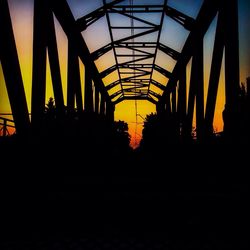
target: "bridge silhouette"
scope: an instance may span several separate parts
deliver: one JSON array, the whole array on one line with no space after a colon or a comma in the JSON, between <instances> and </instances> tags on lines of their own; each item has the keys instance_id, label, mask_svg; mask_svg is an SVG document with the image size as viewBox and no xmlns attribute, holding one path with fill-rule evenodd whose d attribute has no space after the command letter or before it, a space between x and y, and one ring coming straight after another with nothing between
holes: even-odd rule
<instances>
[{"instance_id":1,"label":"bridge silhouette","mask_svg":"<svg viewBox=\"0 0 250 250\"><path fill-rule=\"evenodd\" d=\"M59 6L55 3L41 3L35 1L34 10L33 59L31 118L30 122L23 84L10 16L7 3L2 3L1 12L2 33L7 35L2 39L1 46L2 50L1 59L5 80L17 133L26 133L31 126L34 131L38 130L44 115L46 80L46 50L48 52L56 107L59 113L63 114L66 106L68 110L73 110L76 104L78 112L84 111L105 114L107 119L114 120L115 105L125 100L147 100L155 104L158 115L169 113L176 115L178 126L187 137L191 134L193 122L194 109L196 106L196 120L197 138L200 139L213 132L213 122L224 48L225 50L225 95L227 112L231 118L229 123L233 124L238 104L239 86L239 55L237 2L233 1L229 3L210 1L204 1L195 19L167 5L167 1L159 5L133 5L123 4L123 1L114 1L105 4L98 9L76 20L75 19L68 4L64 0ZM106 15L111 42L103 47L91 53L80 33ZM168 17L184 27L189 33L181 52L175 50L160 42L164 16ZM68 67L67 104L64 103L56 36L53 15L57 18L68 39ZM208 90L208 95L204 97L204 59L203 38L217 14L218 17ZM115 64L100 73L97 68L95 63L112 50L115 58ZM166 66L157 64L156 55L161 52L176 62L172 72L166 70ZM82 95L78 57L86 68L84 99ZM119 26L112 23L112 15L118 15L129 18L130 23ZM137 14L145 14L159 13L159 19L156 23L137 16ZM118 79L108 84L103 84L103 79L114 72L118 74ZM190 83L187 85L186 68L192 58L191 76ZM168 79L164 84L156 80L154 76L155 71ZM113 37L122 32L129 35L117 40ZM204 108L204 98L208 99ZM233 130L235 126L226 126ZM187 99L187 90L189 94Z\"/></svg>"},{"instance_id":2,"label":"bridge silhouette","mask_svg":"<svg viewBox=\"0 0 250 250\"><path fill-rule=\"evenodd\" d=\"M14 154L19 161L3 181L5 218L3 222L6 249L12 249L13 244L28 250L29 244L38 249L58 249L58 246L81 247L88 249L121 248L128 249L136 248L183 249L189 247L209 249L228 247L244 250L247 244L246 232L242 229L245 223L247 213L246 198L248 193L247 174L240 166L245 166L246 158L242 157L242 147L249 144L249 93L240 85L238 11L237 0L204 0L195 18L169 5L167 0L159 4L141 4L137 1L103 1L103 6L76 20L67 0L34 0L33 47L31 113L28 108L9 8L7 0L0 0L0 35L0 58L13 119L1 114L0 121L2 135L0 142L3 158L12 159ZM117 104L127 100L147 100L156 106L157 113L144 121L143 144L135 151L130 148L126 123L115 121L114 113ZM93 52L89 49L82 33L103 17L106 18L110 39L109 43ZM180 52L161 42L165 16L180 25L188 35ZM68 43L67 96L65 104L55 25L55 17L66 35ZM204 94L204 37L216 16L217 20L207 95ZM215 137L213 125L221 70L223 65L225 69L225 108L223 112L224 131ZM46 82L47 52L50 66L54 97L47 104L46 95ZM96 65L96 60L103 60L108 53L113 53L115 64L100 72ZM160 52L175 63L172 71L168 70L165 64L160 65L157 56ZM118 25L113 22L113 15L125 16L129 21ZM84 92L81 85L80 63L84 64ZM104 79L116 73L117 79L107 84ZM191 75L188 83L187 64L191 64ZM15 128L15 134L8 137L8 128ZM150 14L158 14L158 20L146 18ZM227 162L237 162L239 167L235 164L232 171ZM155 74L160 74L166 81L157 80ZM155 126L153 130L146 130L146 120L149 126ZM195 141L193 137L194 112L195 116ZM19 235L21 231L27 232L22 240ZM221 147L227 151L221 153ZM115 38L122 33L122 38ZM26 223L28 230L23 230Z\"/></svg>"}]
</instances>

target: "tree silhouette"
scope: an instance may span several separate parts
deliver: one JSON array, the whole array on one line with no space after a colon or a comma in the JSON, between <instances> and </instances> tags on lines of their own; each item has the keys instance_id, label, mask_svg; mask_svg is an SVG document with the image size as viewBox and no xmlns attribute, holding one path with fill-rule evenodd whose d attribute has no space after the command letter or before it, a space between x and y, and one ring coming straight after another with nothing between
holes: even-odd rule
<instances>
[{"instance_id":1,"label":"tree silhouette","mask_svg":"<svg viewBox=\"0 0 250 250\"><path fill-rule=\"evenodd\" d=\"M56 135L57 128L56 119L56 108L54 99L51 96L45 106L44 111L44 118L42 126L43 127L42 132L42 136L48 138L46 137L51 137Z\"/></svg>"},{"instance_id":2,"label":"tree silhouette","mask_svg":"<svg viewBox=\"0 0 250 250\"><path fill-rule=\"evenodd\" d=\"M45 115L50 118L55 118L56 113L56 109L55 102L53 98L54 97L50 97L45 107Z\"/></svg>"},{"instance_id":3,"label":"tree silhouette","mask_svg":"<svg viewBox=\"0 0 250 250\"><path fill-rule=\"evenodd\" d=\"M128 125L126 122L119 120L120 121L115 121L113 125L113 136L114 146L118 146L120 149L125 150L129 149L131 147L129 146L131 138L128 132Z\"/></svg>"},{"instance_id":4,"label":"tree silhouette","mask_svg":"<svg viewBox=\"0 0 250 250\"><path fill-rule=\"evenodd\" d=\"M152 149L156 149L160 148L165 145L170 145L175 144L179 142L179 133L174 115L170 114L165 114L159 115L155 113L150 113L152 114L147 115L144 122L142 134L142 138L140 146L145 148Z\"/></svg>"},{"instance_id":5,"label":"tree silhouette","mask_svg":"<svg viewBox=\"0 0 250 250\"><path fill-rule=\"evenodd\" d=\"M68 111L65 108L65 113L60 117L57 111L54 99L50 97L44 108L44 120L42 134L43 141L46 142L50 141L54 143L69 145L80 144L84 147L89 149L94 148L96 152L114 149L121 152L130 150L130 136L128 132L128 124L122 120L111 122L105 118L107 117L95 113L73 110Z\"/></svg>"}]
</instances>

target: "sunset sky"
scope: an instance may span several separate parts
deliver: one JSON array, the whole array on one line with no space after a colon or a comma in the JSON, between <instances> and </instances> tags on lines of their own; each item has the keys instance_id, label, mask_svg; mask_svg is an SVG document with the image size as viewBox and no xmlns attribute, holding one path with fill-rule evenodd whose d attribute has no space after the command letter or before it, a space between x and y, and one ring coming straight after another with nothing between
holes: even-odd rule
<instances>
[{"instance_id":1,"label":"sunset sky","mask_svg":"<svg viewBox=\"0 0 250 250\"><path fill-rule=\"evenodd\" d=\"M31 103L32 69L32 50L33 28L33 0L8 0L21 68L29 111ZM115 120L123 120L127 122L129 126L129 132L132 137L132 145L135 146L140 142L143 120L148 113L155 112L155 106L151 103L147 101L137 101L138 112L138 123L136 127L135 101L124 101L116 106L115 115ZM250 0L239 0L239 20L240 42L240 82L246 82L246 77L250 76L250 35L249 37L250 25L249 17L250 11ZM160 42L180 52L189 33L181 26L165 15L162 34L160 38ZM108 32L106 17L104 17L89 27L82 34L89 48L90 52L97 50L110 42L109 30ZM67 87L67 39L62 29L55 18L57 38L65 104L66 104ZM83 16L93 11L104 4L102 0L67 0L75 19ZM214 39L216 20L215 19L205 37L204 41L205 61L205 98L207 91ZM195 18L203 1L201 0L169 0L168 5L190 16ZM221 131L223 127L222 118L221 114L224 107L224 65L222 68L214 122L214 126L217 131ZM0 67L0 113L10 112L10 107L7 95L1 65ZM96 61L97 68L100 72L115 64L114 56L111 51ZM158 53L156 58L157 64L166 69L172 71L176 62L162 53ZM47 67L47 80L46 101L53 95L52 86L49 67ZM164 0L134 0L134 4L162 4ZM104 79L105 86L118 78L116 74L112 74ZM165 86L168 79L154 72L154 77ZM117 24L128 21L116 15L112 18L113 23ZM157 22L160 14L147 15L150 21ZM84 66L80 64L81 77L83 80L84 70ZM116 39L129 35L115 33ZM120 90L118 86L116 89L108 93L112 94L115 91ZM190 66L188 70L187 78L189 79L190 75ZM129 4L128 0L123 4Z\"/></svg>"}]
</instances>

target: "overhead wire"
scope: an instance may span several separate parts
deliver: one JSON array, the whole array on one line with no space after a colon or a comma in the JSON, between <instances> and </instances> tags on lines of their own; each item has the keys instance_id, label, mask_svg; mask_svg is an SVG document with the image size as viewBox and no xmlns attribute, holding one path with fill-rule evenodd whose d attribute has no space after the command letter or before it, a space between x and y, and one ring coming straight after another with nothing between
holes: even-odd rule
<instances>
[{"instance_id":1,"label":"overhead wire","mask_svg":"<svg viewBox=\"0 0 250 250\"><path fill-rule=\"evenodd\" d=\"M137 134L138 124L138 108L136 96L137 92L136 93L136 88L137 86L135 81L134 83L134 87L135 94L134 92L135 98L135 123L134 140L134 145L137 146L137 138L138 132ZM135 33L134 27L134 23L133 14L134 16L133 10L134 0L130 0L131 12L132 19L131 17L130 21L131 19L131 36L133 37ZM135 51L136 50L132 49L132 59L134 62L135 58ZM135 71L135 67L133 67L134 74L134 78L136 76ZM132 43L134 43L134 38L132 38ZM135 64L135 62L132 63Z\"/></svg>"}]
</instances>

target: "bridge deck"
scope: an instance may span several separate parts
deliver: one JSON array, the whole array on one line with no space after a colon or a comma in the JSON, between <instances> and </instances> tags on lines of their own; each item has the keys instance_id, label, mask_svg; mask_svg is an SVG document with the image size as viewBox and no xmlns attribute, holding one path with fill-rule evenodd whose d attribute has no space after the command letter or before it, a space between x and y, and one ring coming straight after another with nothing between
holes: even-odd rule
<instances>
[{"instance_id":1,"label":"bridge deck","mask_svg":"<svg viewBox=\"0 0 250 250\"><path fill-rule=\"evenodd\" d=\"M134 154L117 162L119 157L113 157L113 165L110 158L103 158L101 162L89 154L88 159L92 158L92 162L81 162L85 155L72 152L67 155L61 153L61 159L58 154L51 157L46 149L39 161L42 167L27 156L33 155L38 159L39 154L27 153L26 157L20 158L20 163L26 162L26 165L16 165L12 169L9 163L5 168L11 170L2 183L2 220L1 225L4 229L6 249L14 249L15 245L24 249L90 249L185 249L189 248L208 249L246 249L248 238L245 230L247 222L247 207L248 187L247 172L243 167L244 160L240 154L232 154L232 151L225 153L214 150L214 154L206 160L207 165L202 161L195 160L190 152L196 149L204 160L207 153L201 148L192 147L188 150L180 149L181 161L173 156L176 149L168 149L169 154L176 160L162 162L160 154L156 157L138 155ZM239 165L233 169L226 164L236 159ZM8 157L10 164L12 158Z\"/></svg>"}]
</instances>

